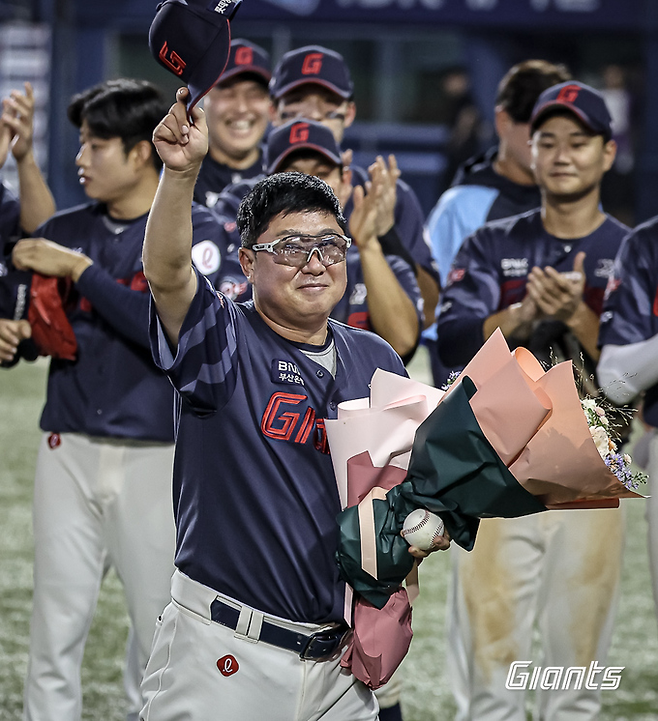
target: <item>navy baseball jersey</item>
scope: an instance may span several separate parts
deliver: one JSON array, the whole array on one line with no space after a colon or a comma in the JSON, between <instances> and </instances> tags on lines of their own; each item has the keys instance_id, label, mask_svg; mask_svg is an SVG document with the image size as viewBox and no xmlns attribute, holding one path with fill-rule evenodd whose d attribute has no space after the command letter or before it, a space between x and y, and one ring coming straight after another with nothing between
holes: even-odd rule
<instances>
[{"instance_id":1,"label":"navy baseball jersey","mask_svg":"<svg viewBox=\"0 0 658 721\"><path fill-rule=\"evenodd\" d=\"M618 249L629 229L609 215L592 234L581 238L565 240L552 236L544 230L540 209L514 217L489 223L466 239L455 259L444 295L438 321L438 340L439 352L444 363L452 367L465 365L483 344L483 323L487 317L522 300L526 293L527 276L533 266L543 267L550 266L561 272L572 271L575 254L583 250L586 254L584 265L586 278L584 300L597 315L601 314L605 289ZM521 343L542 360L551 361L551 351L557 358L566 357L577 359L583 351L564 323L554 320L539 322L530 338ZM519 344L511 337L509 341L512 347Z\"/></svg>"},{"instance_id":2,"label":"navy baseball jersey","mask_svg":"<svg viewBox=\"0 0 658 721\"><path fill-rule=\"evenodd\" d=\"M264 170L262 152L257 161L247 169L235 169L216 161L208 153L204 159L197 180L194 193L194 200L200 204L210 208L215 206L221 193L228 186L238 183L247 178L262 177Z\"/></svg>"},{"instance_id":3,"label":"navy baseball jersey","mask_svg":"<svg viewBox=\"0 0 658 721\"><path fill-rule=\"evenodd\" d=\"M199 277L199 287L180 332L175 358L153 309L150 338L156 363L166 371L180 396L174 479L174 501L177 530L176 566L189 577L264 612L295 621L319 623L343 619L344 589L334 557L338 542L336 516L341 507L327 442L324 419L335 418L339 402L369 395L369 382L377 367L405 376L404 365L389 345L375 335L329 320L328 344L335 344L336 376L304 353L320 349L288 341L274 332L257 313L252 302L236 305Z\"/></svg>"},{"instance_id":4,"label":"navy baseball jersey","mask_svg":"<svg viewBox=\"0 0 658 721\"><path fill-rule=\"evenodd\" d=\"M59 212L48 221L34 234L88 255L94 262L80 276L67 313L79 345L76 361L52 359L48 378L47 397L40 424L43 431L80 433L88 435L168 442L173 442L173 394L167 379L154 365L149 348L148 319L149 298L148 285L142 270L142 246L148 214L128 222L112 220L105 212L103 205L94 203ZM193 212L195 262L212 278L219 268L220 258L217 222L210 211L195 205Z\"/></svg>"},{"instance_id":5,"label":"navy baseball jersey","mask_svg":"<svg viewBox=\"0 0 658 721\"><path fill-rule=\"evenodd\" d=\"M0 183L0 317L14 319L17 303L20 303L20 295L16 296L21 283L14 283L8 275L11 267L10 253L14 241L20 237L21 233L19 221L20 217L20 208L19 201L4 184ZM23 288L26 288L25 282L30 280L28 274L24 274ZM11 278L18 272L13 271Z\"/></svg>"},{"instance_id":6,"label":"navy baseball jersey","mask_svg":"<svg viewBox=\"0 0 658 721\"><path fill-rule=\"evenodd\" d=\"M626 345L646 340L658 334L658 219L654 219L637 227L624 241L615 262L613 273L607 289L599 335L599 345ZM643 415L644 421L658 428L658 385L654 385L644 393Z\"/></svg>"}]
</instances>

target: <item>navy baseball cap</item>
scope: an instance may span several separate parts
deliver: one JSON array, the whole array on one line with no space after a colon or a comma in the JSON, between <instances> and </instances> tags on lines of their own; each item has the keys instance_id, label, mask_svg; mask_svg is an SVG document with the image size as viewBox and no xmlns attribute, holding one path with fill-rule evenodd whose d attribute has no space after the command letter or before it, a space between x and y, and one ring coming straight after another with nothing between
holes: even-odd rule
<instances>
[{"instance_id":1,"label":"navy baseball cap","mask_svg":"<svg viewBox=\"0 0 658 721\"><path fill-rule=\"evenodd\" d=\"M188 86L189 92L187 103L188 112L218 81L227 63L230 46L230 21L243 0L164 0L158 7L149 31L149 46L153 56L159 64L178 77Z\"/></svg>"},{"instance_id":2,"label":"navy baseball cap","mask_svg":"<svg viewBox=\"0 0 658 721\"><path fill-rule=\"evenodd\" d=\"M226 67L220 78L219 83L242 74L251 74L259 77L267 85L272 77L270 56L263 48L244 39L233 39L230 45L230 53Z\"/></svg>"},{"instance_id":3,"label":"navy baseball cap","mask_svg":"<svg viewBox=\"0 0 658 721\"><path fill-rule=\"evenodd\" d=\"M277 172L282 163L290 154L301 149L310 149L321 155L337 166L342 166L341 152L331 130L320 123L311 120L301 119L296 119L288 122L283 125L272 130L268 137L265 150L266 166L266 173L271 174Z\"/></svg>"},{"instance_id":4,"label":"navy baseball cap","mask_svg":"<svg viewBox=\"0 0 658 721\"><path fill-rule=\"evenodd\" d=\"M606 141L612 137L612 119L602 94L593 88L577 81L567 81L551 87L544 91L539 97L533 109L530 121L531 134L537 129L545 117L556 110L565 110L570 112L578 118L582 124L594 134L603 135Z\"/></svg>"},{"instance_id":5,"label":"navy baseball cap","mask_svg":"<svg viewBox=\"0 0 658 721\"><path fill-rule=\"evenodd\" d=\"M353 94L353 84L349 70L343 58L339 53L320 46L307 46L286 53L281 59L275 69L270 84L270 93L273 98L277 99L296 87L308 84L318 84L330 90L345 99L350 99Z\"/></svg>"}]
</instances>

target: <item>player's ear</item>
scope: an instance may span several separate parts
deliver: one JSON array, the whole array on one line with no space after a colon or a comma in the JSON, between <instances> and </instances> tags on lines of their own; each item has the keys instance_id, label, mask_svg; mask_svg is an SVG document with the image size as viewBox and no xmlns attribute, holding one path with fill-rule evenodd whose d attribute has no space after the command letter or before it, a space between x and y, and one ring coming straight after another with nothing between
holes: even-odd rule
<instances>
[{"instance_id":1,"label":"player's ear","mask_svg":"<svg viewBox=\"0 0 658 721\"><path fill-rule=\"evenodd\" d=\"M147 140L141 140L132 148L129 154L129 158L131 155L139 166L144 166L148 164L152 164L152 154L155 152L151 143Z\"/></svg>"},{"instance_id":2,"label":"player's ear","mask_svg":"<svg viewBox=\"0 0 658 721\"><path fill-rule=\"evenodd\" d=\"M612 167L616 156L617 149L617 145L615 141L611 139L604 144L603 149L604 158L604 162L603 167L605 173Z\"/></svg>"},{"instance_id":3,"label":"player's ear","mask_svg":"<svg viewBox=\"0 0 658 721\"><path fill-rule=\"evenodd\" d=\"M347 111L346 112L344 126L345 128L350 127L353 123L355 119L356 115L356 105L354 101L350 100L348 103Z\"/></svg>"},{"instance_id":4,"label":"player's ear","mask_svg":"<svg viewBox=\"0 0 658 721\"><path fill-rule=\"evenodd\" d=\"M253 267L255 259L255 253L253 250L241 247L238 256L243 273L249 282L253 285Z\"/></svg>"}]
</instances>

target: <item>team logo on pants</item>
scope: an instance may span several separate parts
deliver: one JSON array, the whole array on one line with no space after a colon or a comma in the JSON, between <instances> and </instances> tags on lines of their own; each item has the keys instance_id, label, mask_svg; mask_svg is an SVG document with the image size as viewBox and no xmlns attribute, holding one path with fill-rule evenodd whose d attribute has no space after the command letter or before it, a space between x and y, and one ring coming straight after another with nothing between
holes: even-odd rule
<instances>
[{"instance_id":1,"label":"team logo on pants","mask_svg":"<svg viewBox=\"0 0 658 721\"><path fill-rule=\"evenodd\" d=\"M50 448L53 449L57 448L61 443L61 438L59 434L55 433L51 433L49 436L47 441Z\"/></svg>"},{"instance_id":2,"label":"team logo on pants","mask_svg":"<svg viewBox=\"0 0 658 721\"><path fill-rule=\"evenodd\" d=\"M239 669L239 665L237 661L233 655L227 655L217 660L217 666L220 672L223 676L228 677L236 673Z\"/></svg>"}]
</instances>

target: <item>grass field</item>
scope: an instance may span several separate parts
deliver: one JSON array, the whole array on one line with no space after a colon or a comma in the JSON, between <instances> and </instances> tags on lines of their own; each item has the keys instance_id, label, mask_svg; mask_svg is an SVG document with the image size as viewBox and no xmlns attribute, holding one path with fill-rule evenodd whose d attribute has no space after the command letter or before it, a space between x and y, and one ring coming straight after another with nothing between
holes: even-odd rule
<instances>
[{"instance_id":1,"label":"grass field","mask_svg":"<svg viewBox=\"0 0 658 721\"><path fill-rule=\"evenodd\" d=\"M22 364L13 370L0 372L0 721L20 720L23 676L26 672L32 578L31 496L35 456L39 438L38 421L44 394L46 364L40 361L35 364ZM651 594L646 547L646 527L641 500L624 503L627 525L627 536L621 598L613 642L607 664L625 667L619 690L604 692L601 721L658 721L658 635ZM448 554L435 554L420 567L421 596L414 610L415 639L402 669L404 684L403 705L406 721L450 721L455 715L445 666L444 611L449 565ZM111 573L106 579L86 650L83 670L84 706L83 718L92 721L119 721L125 718L121 673L123 648L128 631L120 584ZM413 363L412 373L421 380L426 380L426 365L422 356Z\"/></svg>"}]
</instances>

